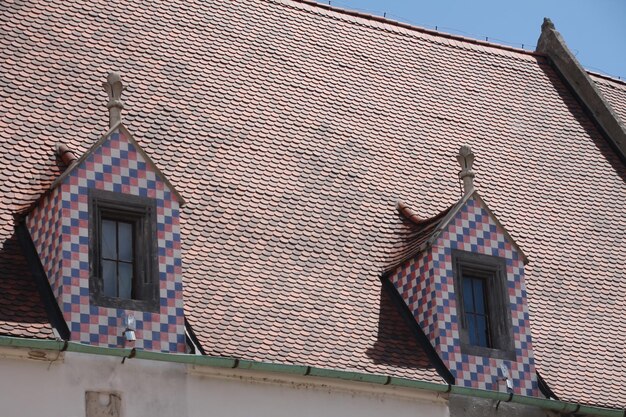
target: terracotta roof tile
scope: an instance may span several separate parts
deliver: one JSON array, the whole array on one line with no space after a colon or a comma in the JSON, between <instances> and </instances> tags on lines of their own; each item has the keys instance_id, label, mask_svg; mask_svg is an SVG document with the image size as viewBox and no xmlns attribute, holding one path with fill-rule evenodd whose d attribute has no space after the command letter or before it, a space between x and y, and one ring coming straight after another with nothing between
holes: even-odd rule
<instances>
[{"instance_id":1,"label":"terracotta roof tile","mask_svg":"<svg viewBox=\"0 0 626 417\"><path fill-rule=\"evenodd\" d=\"M460 144L469 143L478 155L476 185L487 202L530 258L527 281L537 367L555 392L563 399L616 407L626 405L625 309L626 271L626 190L624 166L543 56L434 34L289 1L212 2L204 1L156 1L149 4L122 3L113 8L105 0L9 2L0 12L0 100L4 100L0 140L7 151L0 153L2 218L28 206L58 173L52 146L61 140L80 156L107 127L106 96L100 87L109 70L119 70L129 87L125 95L124 122L186 200L182 221L186 314L208 354L383 373L419 379L440 380L432 368L404 367L395 360L406 348L378 345L381 320L380 274L394 249L393 237L401 221L394 206L399 197L423 216L433 216L459 198L454 156ZM9 239L13 230L6 225L1 239ZM0 272L3 283L16 274Z\"/></svg>"},{"instance_id":2,"label":"terracotta roof tile","mask_svg":"<svg viewBox=\"0 0 626 417\"><path fill-rule=\"evenodd\" d=\"M0 249L0 334L18 337L30 337L46 339L54 339L54 335L34 280L31 275L17 238L13 233L12 229L13 219L4 211L2 215L2 227L1 231L2 241Z\"/></svg>"},{"instance_id":3,"label":"terracotta roof tile","mask_svg":"<svg viewBox=\"0 0 626 417\"><path fill-rule=\"evenodd\" d=\"M397 210L400 216L400 221L396 222L394 233L387 236L385 240L392 244L386 255L387 259L387 263L384 267L384 272L388 272L394 269L403 262L416 255L419 251L424 249L423 246L436 231L441 221L450 211L455 205L451 206L432 217L426 218L421 216L405 203L401 201L397 203Z\"/></svg>"},{"instance_id":4,"label":"terracotta roof tile","mask_svg":"<svg viewBox=\"0 0 626 417\"><path fill-rule=\"evenodd\" d=\"M623 81L607 78L599 75L590 73L589 75L595 83L613 110L618 116L623 126L626 126L626 83Z\"/></svg>"}]
</instances>

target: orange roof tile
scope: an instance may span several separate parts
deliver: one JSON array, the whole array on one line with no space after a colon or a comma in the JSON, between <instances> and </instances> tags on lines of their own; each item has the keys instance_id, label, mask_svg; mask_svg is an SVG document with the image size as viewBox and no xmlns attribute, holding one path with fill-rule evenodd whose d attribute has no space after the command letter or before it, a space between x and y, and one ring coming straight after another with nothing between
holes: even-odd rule
<instances>
[{"instance_id":1,"label":"orange roof tile","mask_svg":"<svg viewBox=\"0 0 626 417\"><path fill-rule=\"evenodd\" d=\"M149 4L121 3L112 8L106 0L9 2L0 12L0 97L4 102L0 122L2 197L0 205L3 220L30 204L58 173L53 152L55 142L64 142L80 156L107 129L106 94L100 89L108 71L119 70L129 87L125 95L124 123L187 201L182 218L186 314L207 354L364 371L429 380L441 380L432 367L424 367L418 351L408 365L398 360L409 344L380 346L381 294L379 275L394 253L398 229L403 224L394 206L399 197L425 218L439 212L459 198L454 156L460 144L469 143L477 154L477 188L529 258L527 281L536 359L540 372L561 399L614 407L625 407L626 285L626 178L624 166L544 56L417 30L298 2L265 0L236 3L201 1L156 1ZM10 242L12 228L6 220L1 229L3 242ZM1 268L0 283L14 280L17 274ZM0 329L15 328L6 319Z\"/></svg>"}]
</instances>

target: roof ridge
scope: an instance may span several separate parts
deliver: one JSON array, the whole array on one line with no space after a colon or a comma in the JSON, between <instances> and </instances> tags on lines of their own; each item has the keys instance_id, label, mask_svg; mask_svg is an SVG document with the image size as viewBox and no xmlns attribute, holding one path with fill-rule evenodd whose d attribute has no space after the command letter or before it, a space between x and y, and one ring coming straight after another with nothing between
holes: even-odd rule
<instances>
[{"instance_id":1,"label":"roof ridge","mask_svg":"<svg viewBox=\"0 0 626 417\"><path fill-rule=\"evenodd\" d=\"M371 21L390 25L437 37L464 42L474 45L483 46L526 55L545 57L545 54L520 48L467 37L425 28L415 25L375 15L352 10L321 3L314 0L262 0L270 2L286 4L289 3L296 3L303 4L327 11L337 12L336 13Z\"/></svg>"}]
</instances>

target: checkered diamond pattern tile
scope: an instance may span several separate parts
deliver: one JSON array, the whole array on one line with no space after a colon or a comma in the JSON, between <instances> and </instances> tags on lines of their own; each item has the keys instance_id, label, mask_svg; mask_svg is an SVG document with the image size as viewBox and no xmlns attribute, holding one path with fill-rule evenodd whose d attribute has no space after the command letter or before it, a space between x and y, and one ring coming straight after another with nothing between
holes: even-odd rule
<instances>
[{"instance_id":1,"label":"checkered diamond pattern tile","mask_svg":"<svg viewBox=\"0 0 626 417\"><path fill-rule=\"evenodd\" d=\"M507 239L505 234L478 200L470 198L449 223L432 247L400 266L390 278L439 355L455 377L457 384L468 387L505 391L506 387L500 368L505 365L513 382L515 394L538 396L538 390L534 362L525 284L523 262L518 252ZM459 325L454 287L452 253L453 249L505 258L509 300L512 316L512 323L516 360L506 360L470 355L461 353Z\"/></svg>"},{"instance_id":2,"label":"checkered diamond pattern tile","mask_svg":"<svg viewBox=\"0 0 626 417\"><path fill-rule=\"evenodd\" d=\"M181 244L179 225L179 204L172 192L137 150L123 131L114 132L77 167L72 170L62 183L40 202L27 219L28 227L55 295L70 329L72 340L94 345L113 347L124 347L122 316L132 311L92 305L89 294L89 216L88 189L97 189L152 198L156 200L160 305L158 313L133 311L137 324L137 340L133 346L143 349L170 352L185 352L185 344L182 281Z\"/></svg>"}]
</instances>

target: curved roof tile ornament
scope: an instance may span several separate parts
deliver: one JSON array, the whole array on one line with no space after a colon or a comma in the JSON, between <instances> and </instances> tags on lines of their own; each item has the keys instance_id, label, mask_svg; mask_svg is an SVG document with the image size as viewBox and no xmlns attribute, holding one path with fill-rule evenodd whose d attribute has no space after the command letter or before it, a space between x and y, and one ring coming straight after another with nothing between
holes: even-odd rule
<instances>
[{"instance_id":1,"label":"curved roof tile ornament","mask_svg":"<svg viewBox=\"0 0 626 417\"><path fill-rule=\"evenodd\" d=\"M59 157L66 167L68 167L75 162L77 158L68 146L60 142L55 144L55 154Z\"/></svg>"}]
</instances>

